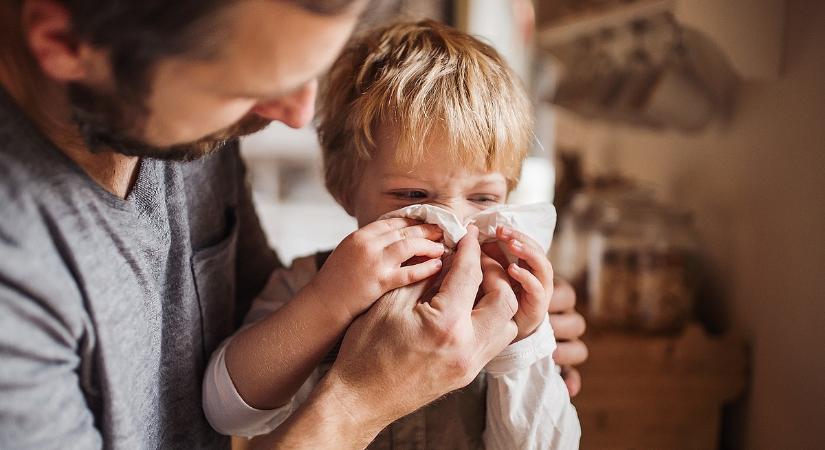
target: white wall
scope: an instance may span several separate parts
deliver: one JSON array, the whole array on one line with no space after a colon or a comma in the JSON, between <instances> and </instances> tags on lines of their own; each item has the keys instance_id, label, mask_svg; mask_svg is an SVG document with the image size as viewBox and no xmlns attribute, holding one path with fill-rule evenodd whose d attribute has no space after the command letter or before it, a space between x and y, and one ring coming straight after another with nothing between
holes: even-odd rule
<instances>
[{"instance_id":1,"label":"white wall","mask_svg":"<svg viewBox=\"0 0 825 450\"><path fill-rule=\"evenodd\" d=\"M823 447L820 423L825 416L825 266L825 76L825 1L789 0L786 11L782 77L776 82L744 83L739 96L737 112L727 125L717 124L696 137L603 127L588 128L590 148L585 155L589 166L611 166L640 179L659 185L670 200L694 210L710 264L725 288L724 300L731 312L733 329L746 335L752 346L752 387L743 411L743 427L736 438L744 448L767 449L810 449Z\"/></svg>"}]
</instances>

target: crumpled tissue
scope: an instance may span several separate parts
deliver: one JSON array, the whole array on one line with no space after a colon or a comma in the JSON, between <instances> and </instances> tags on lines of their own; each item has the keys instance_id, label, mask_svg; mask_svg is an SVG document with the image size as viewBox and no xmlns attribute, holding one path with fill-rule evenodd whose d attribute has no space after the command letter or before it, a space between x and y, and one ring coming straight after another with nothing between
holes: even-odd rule
<instances>
[{"instance_id":1,"label":"crumpled tissue","mask_svg":"<svg viewBox=\"0 0 825 450\"><path fill-rule=\"evenodd\" d=\"M467 217L462 222L450 211L434 205L424 204L411 205L383 215L379 219L395 218L400 217L416 219L428 223L437 225L444 231L444 244L452 249L467 232L466 227L472 223L479 228L479 242L483 243L497 240L496 231L499 226L507 226L526 234L540 245L546 254L549 250L556 221L556 211L552 204L546 203L536 203L523 205L499 205L484 210Z\"/></svg>"}]
</instances>

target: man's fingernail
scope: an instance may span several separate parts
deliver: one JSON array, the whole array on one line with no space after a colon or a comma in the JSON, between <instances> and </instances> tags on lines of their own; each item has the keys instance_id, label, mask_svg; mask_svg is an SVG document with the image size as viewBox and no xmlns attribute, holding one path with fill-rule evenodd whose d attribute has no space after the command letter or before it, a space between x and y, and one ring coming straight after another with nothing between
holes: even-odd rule
<instances>
[{"instance_id":1,"label":"man's fingernail","mask_svg":"<svg viewBox=\"0 0 825 450\"><path fill-rule=\"evenodd\" d=\"M521 242L517 240L513 240L512 242L511 240L511 244L515 249L520 250L523 248L523 244Z\"/></svg>"},{"instance_id":2,"label":"man's fingernail","mask_svg":"<svg viewBox=\"0 0 825 450\"><path fill-rule=\"evenodd\" d=\"M501 235L504 237L511 237L513 234L512 230L510 228L502 226L500 229Z\"/></svg>"}]
</instances>

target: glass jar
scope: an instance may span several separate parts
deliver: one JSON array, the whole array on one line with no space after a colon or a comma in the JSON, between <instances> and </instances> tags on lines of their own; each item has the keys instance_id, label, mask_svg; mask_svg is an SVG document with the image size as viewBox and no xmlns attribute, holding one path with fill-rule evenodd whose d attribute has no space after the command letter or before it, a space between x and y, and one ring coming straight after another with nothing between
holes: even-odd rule
<instances>
[{"instance_id":1,"label":"glass jar","mask_svg":"<svg viewBox=\"0 0 825 450\"><path fill-rule=\"evenodd\" d=\"M602 233L605 227L613 226L623 205L646 205L653 201L652 191L628 184L620 184L609 186L592 188L579 192L572 197L569 208L559 219L559 228L551 248L551 259L556 275L570 281L576 291L580 306L586 307L590 298L588 278L591 257L590 242L594 235Z\"/></svg>"},{"instance_id":2,"label":"glass jar","mask_svg":"<svg viewBox=\"0 0 825 450\"><path fill-rule=\"evenodd\" d=\"M664 211L658 221L659 235L654 246L639 254L638 301L635 314L635 322L640 330L657 333L678 332L690 318L694 307L697 281L697 240L690 215L684 212Z\"/></svg>"},{"instance_id":3,"label":"glass jar","mask_svg":"<svg viewBox=\"0 0 825 450\"><path fill-rule=\"evenodd\" d=\"M642 226L643 220L640 214L644 214L642 210L631 211L619 204L613 204L605 207L601 222L597 229L590 237L588 244L587 283L589 318L594 326L610 328L632 328L637 301L636 287L638 275L638 250L643 240Z\"/></svg>"},{"instance_id":4,"label":"glass jar","mask_svg":"<svg viewBox=\"0 0 825 450\"><path fill-rule=\"evenodd\" d=\"M588 289L588 318L594 326L638 330L654 333L666 333L679 331L690 317L694 302L696 240L689 214L673 211L652 202L620 203L606 207L601 225L589 238L587 275Z\"/></svg>"}]
</instances>

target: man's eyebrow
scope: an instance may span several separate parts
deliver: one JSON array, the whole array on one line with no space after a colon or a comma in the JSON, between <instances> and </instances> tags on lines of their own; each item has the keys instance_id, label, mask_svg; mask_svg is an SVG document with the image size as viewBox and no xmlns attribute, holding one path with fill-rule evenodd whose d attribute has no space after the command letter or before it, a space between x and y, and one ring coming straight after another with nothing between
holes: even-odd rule
<instances>
[{"instance_id":1,"label":"man's eyebrow","mask_svg":"<svg viewBox=\"0 0 825 450\"><path fill-rule=\"evenodd\" d=\"M306 80L294 86L286 88L282 88L274 92L241 92L237 94L240 96L265 100L273 100L290 94L300 89L307 84L315 80L318 80L329 71L330 66L325 67L318 73Z\"/></svg>"},{"instance_id":2,"label":"man's eyebrow","mask_svg":"<svg viewBox=\"0 0 825 450\"><path fill-rule=\"evenodd\" d=\"M253 91L246 91L238 92L237 95L241 97L245 97L258 99L263 100L273 100L287 95L291 93L296 91L310 81L306 81L301 84L295 87L287 88L282 88L278 90L273 92Z\"/></svg>"}]
</instances>

